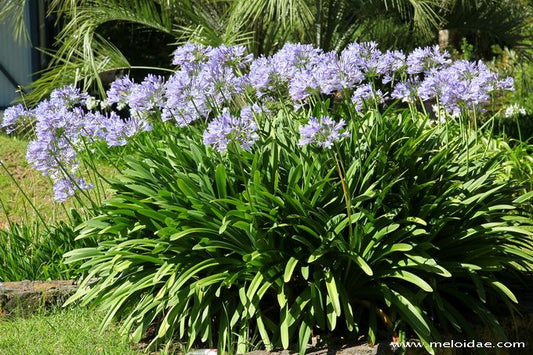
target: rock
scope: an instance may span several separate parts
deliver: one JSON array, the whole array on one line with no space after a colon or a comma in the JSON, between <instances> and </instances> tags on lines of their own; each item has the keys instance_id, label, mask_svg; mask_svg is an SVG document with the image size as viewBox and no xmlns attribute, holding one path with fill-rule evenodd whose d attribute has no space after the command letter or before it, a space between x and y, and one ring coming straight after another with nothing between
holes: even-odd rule
<instances>
[{"instance_id":1,"label":"rock","mask_svg":"<svg viewBox=\"0 0 533 355\"><path fill-rule=\"evenodd\" d=\"M0 283L0 314L9 314L14 313L24 315L35 312L39 310L48 308L54 305L60 305L75 292L77 287L71 279L66 281L32 281L10 282Z\"/></svg>"},{"instance_id":2,"label":"rock","mask_svg":"<svg viewBox=\"0 0 533 355\"><path fill-rule=\"evenodd\" d=\"M320 349L309 349L306 353L306 355L383 355L394 354L388 342L383 342L371 347L365 343L360 343L360 344L344 346L339 348L331 347ZM292 355L298 353L292 353L288 350L267 352L269 351L258 350L246 353L246 355Z\"/></svg>"}]
</instances>

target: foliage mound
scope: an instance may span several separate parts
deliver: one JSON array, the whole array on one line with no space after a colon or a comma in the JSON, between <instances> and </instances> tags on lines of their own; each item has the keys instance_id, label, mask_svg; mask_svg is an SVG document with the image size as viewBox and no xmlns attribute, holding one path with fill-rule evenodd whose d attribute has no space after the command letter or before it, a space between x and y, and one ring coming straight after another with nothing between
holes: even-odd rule
<instances>
[{"instance_id":1,"label":"foliage mound","mask_svg":"<svg viewBox=\"0 0 533 355\"><path fill-rule=\"evenodd\" d=\"M483 323L503 338L501 328L491 312L491 306L505 304L511 309L515 297L499 278L499 270L515 270L531 259L524 251L530 247L531 221L523 210L532 194L519 196L520 187L501 179L501 165L506 156L487 147L486 138L469 135L466 141L457 134L452 139L444 125L431 127L406 111L390 111L383 115L373 111L350 122L348 130L352 135L327 154L296 142L297 119L281 114L277 117L279 126L266 127L268 139L252 153L231 148L225 156L204 147L194 126L179 130L172 126L160 142L138 140L140 157L129 161L123 177L112 184L117 194L104 204L102 214L86 223L79 238L99 238L98 247L74 250L67 255L70 262L82 261L87 275L75 299L101 303L110 318L118 314L124 321L124 329L139 339L153 323L157 328L157 338L187 340L189 347L198 341L238 354L255 346L305 349L311 333L366 333L373 342L379 334L417 335L426 344L440 338L439 331L455 330L472 334L474 324Z\"/></svg>"}]
</instances>

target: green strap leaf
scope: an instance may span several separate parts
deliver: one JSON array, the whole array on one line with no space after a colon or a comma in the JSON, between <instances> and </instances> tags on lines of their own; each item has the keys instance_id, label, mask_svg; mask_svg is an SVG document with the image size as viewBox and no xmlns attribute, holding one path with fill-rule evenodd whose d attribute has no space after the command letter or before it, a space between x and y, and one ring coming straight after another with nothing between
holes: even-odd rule
<instances>
[{"instance_id":1,"label":"green strap leaf","mask_svg":"<svg viewBox=\"0 0 533 355\"><path fill-rule=\"evenodd\" d=\"M433 292L433 288L424 280L420 277L408 271L402 270L398 270L393 272L386 275L385 276L398 278L416 285L426 292Z\"/></svg>"},{"instance_id":2,"label":"green strap leaf","mask_svg":"<svg viewBox=\"0 0 533 355\"><path fill-rule=\"evenodd\" d=\"M498 281L492 281L491 284L493 287L499 290L505 294L510 299L515 303L518 304L518 301L516 297L513 292L502 283Z\"/></svg>"},{"instance_id":3,"label":"green strap leaf","mask_svg":"<svg viewBox=\"0 0 533 355\"><path fill-rule=\"evenodd\" d=\"M339 317L341 314L341 307L339 299L339 293L338 293L336 284L334 276L333 276L329 270L325 274L326 278L325 280L327 292L332 303L335 314Z\"/></svg>"},{"instance_id":4,"label":"green strap leaf","mask_svg":"<svg viewBox=\"0 0 533 355\"><path fill-rule=\"evenodd\" d=\"M292 276L294 270L298 262L298 259L291 257L287 263L284 274L284 281L285 283L289 282Z\"/></svg>"},{"instance_id":5,"label":"green strap leaf","mask_svg":"<svg viewBox=\"0 0 533 355\"><path fill-rule=\"evenodd\" d=\"M227 176L226 172L225 167L223 164L219 164L216 168L215 175L215 181L218 193L218 197L221 198L226 198L227 196L227 185L226 187L227 180Z\"/></svg>"}]
</instances>

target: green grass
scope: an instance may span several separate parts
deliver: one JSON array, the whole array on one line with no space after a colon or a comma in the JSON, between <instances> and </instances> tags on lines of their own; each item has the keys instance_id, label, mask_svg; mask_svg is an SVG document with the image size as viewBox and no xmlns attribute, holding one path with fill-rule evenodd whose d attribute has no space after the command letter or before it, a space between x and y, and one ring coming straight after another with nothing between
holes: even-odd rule
<instances>
[{"instance_id":1,"label":"green grass","mask_svg":"<svg viewBox=\"0 0 533 355\"><path fill-rule=\"evenodd\" d=\"M79 355L86 354L138 354L142 353L140 348L128 343L121 337L117 327L113 325L107 328L105 332L100 333L99 328L103 316L100 312L77 308L53 310L51 314L40 314L31 316L27 318L18 317L10 318L0 318L0 355L7 355L22 354L29 355L36 354L40 355L47 354L75 354Z\"/></svg>"},{"instance_id":2,"label":"green grass","mask_svg":"<svg viewBox=\"0 0 533 355\"><path fill-rule=\"evenodd\" d=\"M25 158L27 142L16 138L0 135L0 159L36 206L47 220L52 220L64 213L62 207L53 201L52 186L51 181L36 171L27 163ZM3 168L0 167L0 197L8 212L9 220L13 222L27 222L36 219L36 214L20 190ZM4 212L0 209L0 229L6 228L8 223L4 217Z\"/></svg>"}]
</instances>

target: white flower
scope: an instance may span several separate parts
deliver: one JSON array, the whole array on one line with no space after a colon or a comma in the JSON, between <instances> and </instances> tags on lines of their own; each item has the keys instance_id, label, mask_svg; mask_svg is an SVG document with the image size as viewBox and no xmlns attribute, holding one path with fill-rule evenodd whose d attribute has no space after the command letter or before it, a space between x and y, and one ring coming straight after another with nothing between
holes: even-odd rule
<instances>
[{"instance_id":1,"label":"white flower","mask_svg":"<svg viewBox=\"0 0 533 355\"><path fill-rule=\"evenodd\" d=\"M524 107L523 107L518 104L514 104L509 106L505 109L504 115L507 119L508 118L520 115L526 115L526 111Z\"/></svg>"}]
</instances>

